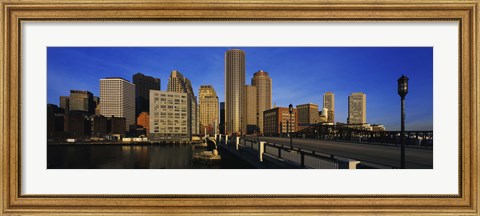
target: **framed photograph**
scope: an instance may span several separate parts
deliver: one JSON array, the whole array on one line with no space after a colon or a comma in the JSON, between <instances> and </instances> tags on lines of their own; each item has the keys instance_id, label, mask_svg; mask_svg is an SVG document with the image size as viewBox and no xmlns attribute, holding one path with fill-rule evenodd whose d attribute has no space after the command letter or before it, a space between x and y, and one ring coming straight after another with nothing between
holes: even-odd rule
<instances>
[{"instance_id":1,"label":"framed photograph","mask_svg":"<svg viewBox=\"0 0 480 216\"><path fill-rule=\"evenodd\" d=\"M1 1L2 32L0 116L2 120L1 213L7 215L37 214L56 215L114 215L131 214L160 215L215 214L250 215L335 214L342 215L381 214L478 215L478 135L479 98L478 53L478 1L289 1L148 1L32 1Z\"/></svg>"}]
</instances>

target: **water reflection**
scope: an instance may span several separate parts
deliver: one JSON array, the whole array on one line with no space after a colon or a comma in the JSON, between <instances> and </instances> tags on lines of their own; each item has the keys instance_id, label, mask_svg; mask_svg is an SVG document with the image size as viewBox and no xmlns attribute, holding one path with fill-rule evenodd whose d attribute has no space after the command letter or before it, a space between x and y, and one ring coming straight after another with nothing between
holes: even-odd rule
<instances>
[{"instance_id":1,"label":"water reflection","mask_svg":"<svg viewBox=\"0 0 480 216\"><path fill-rule=\"evenodd\" d=\"M192 162L192 157L193 153L203 151L203 149L196 149L190 145L147 145L143 146L109 145L48 145L47 164L47 169L181 169L228 168L252 168L238 160L228 160L228 156L220 164L197 164Z\"/></svg>"}]
</instances>

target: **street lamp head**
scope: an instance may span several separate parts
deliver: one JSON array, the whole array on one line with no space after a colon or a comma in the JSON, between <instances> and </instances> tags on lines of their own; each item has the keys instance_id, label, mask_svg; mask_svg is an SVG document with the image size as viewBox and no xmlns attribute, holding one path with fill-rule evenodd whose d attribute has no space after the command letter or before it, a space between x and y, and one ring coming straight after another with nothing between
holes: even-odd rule
<instances>
[{"instance_id":1,"label":"street lamp head","mask_svg":"<svg viewBox=\"0 0 480 216\"><path fill-rule=\"evenodd\" d=\"M398 84L398 93L402 98L406 96L408 92L408 82L409 78L404 75L403 75L397 80Z\"/></svg>"},{"instance_id":2,"label":"street lamp head","mask_svg":"<svg viewBox=\"0 0 480 216\"><path fill-rule=\"evenodd\" d=\"M293 106L291 103L289 106L289 113L292 114L293 110Z\"/></svg>"}]
</instances>

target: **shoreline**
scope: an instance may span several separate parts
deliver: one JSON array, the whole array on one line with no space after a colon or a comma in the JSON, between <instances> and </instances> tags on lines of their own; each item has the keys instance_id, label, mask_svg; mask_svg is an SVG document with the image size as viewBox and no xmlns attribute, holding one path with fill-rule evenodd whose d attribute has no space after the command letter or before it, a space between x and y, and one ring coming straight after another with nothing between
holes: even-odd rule
<instances>
[{"instance_id":1,"label":"shoreline","mask_svg":"<svg viewBox=\"0 0 480 216\"><path fill-rule=\"evenodd\" d=\"M199 142L193 142L189 141L191 142L100 142L102 143L96 142L75 143L59 142L51 143L47 142L47 145L56 146L84 146L91 145L96 146L105 145L109 145L130 146L139 146L160 145L197 145L202 144L202 142L198 143Z\"/></svg>"}]
</instances>

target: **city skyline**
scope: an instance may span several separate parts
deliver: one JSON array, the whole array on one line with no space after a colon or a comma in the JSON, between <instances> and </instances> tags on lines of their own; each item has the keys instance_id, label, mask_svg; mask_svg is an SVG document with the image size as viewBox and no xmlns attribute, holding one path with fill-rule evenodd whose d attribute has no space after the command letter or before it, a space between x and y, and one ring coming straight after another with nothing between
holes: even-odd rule
<instances>
[{"instance_id":1,"label":"city skyline","mask_svg":"<svg viewBox=\"0 0 480 216\"><path fill-rule=\"evenodd\" d=\"M323 108L323 96L325 92L332 92L335 96L335 122L345 122L348 115L348 95L354 92L363 92L368 95L367 106L367 123L384 124L389 131L399 129L399 97L396 90L396 80L402 73L410 77L410 91L406 98L407 119L406 124L407 130L431 130L433 122L433 72L432 47L418 48L324 48L292 48L282 47L278 48L240 47L246 54L246 83L252 78L254 73L260 70L268 71L273 81L272 90L272 103L285 107L290 103L294 105L314 103ZM229 48L211 48L207 47L185 48L80 48L76 47L72 48L50 47L48 51L48 88L47 93L48 103L60 104L59 97L67 94L72 89L89 91L99 97L98 80L105 77L119 76L131 81L132 75L139 72L162 80L161 86L166 86L166 82L171 70L178 70L190 78L195 93L201 85L212 85L217 92L220 102L224 101L224 54ZM77 74L82 74L81 79Z\"/></svg>"}]
</instances>

